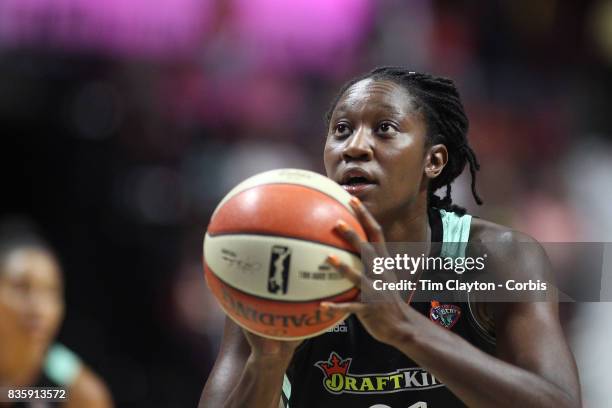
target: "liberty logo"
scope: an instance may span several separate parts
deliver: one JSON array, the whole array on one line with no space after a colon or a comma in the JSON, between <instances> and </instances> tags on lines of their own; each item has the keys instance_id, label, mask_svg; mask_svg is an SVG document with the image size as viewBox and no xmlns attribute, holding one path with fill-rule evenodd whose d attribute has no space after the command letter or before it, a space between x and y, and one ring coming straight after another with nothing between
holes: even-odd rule
<instances>
[{"instance_id":1,"label":"liberty logo","mask_svg":"<svg viewBox=\"0 0 612 408\"><path fill-rule=\"evenodd\" d=\"M271 253L268 282L268 291L271 293L277 293L280 289L282 294L287 294L289 271L291 256L291 251L288 247L276 245L272 247Z\"/></svg>"},{"instance_id":2,"label":"liberty logo","mask_svg":"<svg viewBox=\"0 0 612 408\"><path fill-rule=\"evenodd\" d=\"M461 315L461 310L458 306L451 304L445 304L441 305L438 301L431 301L431 307L429 315L431 320L439 324L443 327L450 329L456 324L459 319Z\"/></svg>"}]
</instances>

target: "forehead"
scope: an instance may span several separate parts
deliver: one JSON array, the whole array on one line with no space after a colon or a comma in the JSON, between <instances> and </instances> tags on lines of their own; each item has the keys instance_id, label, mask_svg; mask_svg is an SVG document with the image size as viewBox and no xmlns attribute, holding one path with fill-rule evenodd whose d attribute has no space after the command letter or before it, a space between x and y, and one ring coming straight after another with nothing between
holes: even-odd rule
<instances>
[{"instance_id":1,"label":"forehead","mask_svg":"<svg viewBox=\"0 0 612 408\"><path fill-rule=\"evenodd\" d=\"M19 281L24 279L33 280L40 283L57 284L61 282L61 275L58 263L53 256L45 251L39 249L27 248L13 250L7 255L0 266L0 277L12 281Z\"/></svg>"},{"instance_id":2,"label":"forehead","mask_svg":"<svg viewBox=\"0 0 612 408\"><path fill-rule=\"evenodd\" d=\"M374 109L378 111L384 111L392 114L401 115L406 115L414 113L414 107L413 98L408 90L402 86L394 82L387 80L376 80L371 78L367 78L356 83L347 89L340 98L334 110L334 114L346 112L356 113Z\"/></svg>"}]
</instances>

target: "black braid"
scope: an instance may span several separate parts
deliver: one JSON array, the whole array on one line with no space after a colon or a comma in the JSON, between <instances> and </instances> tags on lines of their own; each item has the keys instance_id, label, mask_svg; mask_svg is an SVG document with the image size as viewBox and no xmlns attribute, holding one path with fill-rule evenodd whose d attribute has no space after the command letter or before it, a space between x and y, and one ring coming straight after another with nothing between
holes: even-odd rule
<instances>
[{"instance_id":1,"label":"black braid","mask_svg":"<svg viewBox=\"0 0 612 408\"><path fill-rule=\"evenodd\" d=\"M428 187L428 206L464 214L466 210L452 203L451 190L451 184L462 172L468 163L472 180L471 185L472 194L477 204L481 205L482 201L476 191L476 172L481 168L474 152L468 144L467 136L469 125L469 121L462 104L458 90L452 80L427 74L411 72L404 68L398 67L381 67L354 79L345 84L335 98L326 115L326 121L329 126L333 112L342 95L352 86L359 81L370 78L376 80L386 80L394 82L404 87L414 98L418 109L422 109L426 118L430 146L439 143L446 145L449 155L448 162L439 176L432 180ZM443 199L433 193L446 185L446 193Z\"/></svg>"}]
</instances>

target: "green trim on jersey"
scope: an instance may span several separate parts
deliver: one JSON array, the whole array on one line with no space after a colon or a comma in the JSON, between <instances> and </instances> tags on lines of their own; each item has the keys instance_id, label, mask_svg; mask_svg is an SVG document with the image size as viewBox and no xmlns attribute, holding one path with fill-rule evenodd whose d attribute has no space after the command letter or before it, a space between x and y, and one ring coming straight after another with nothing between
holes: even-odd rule
<instances>
[{"instance_id":1,"label":"green trim on jersey","mask_svg":"<svg viewBox=\"0 0 612 408\"><path fill-rule=\"evenodd\" d=\"M291 394L291 384L286 374L285 373L283 381L282 392L285 396L286 400L289 401ZM289 405L287 401L287 404L284 408L289 408Z\"/></svg>"},{"instance_id":2,"label":"green trim on jersey","mask_svg":"<svg viewBox=\"0 0 612 408\"><path fill-rule=\"evenodd\" d=\"M472 215L467 214L460 216L453 212L448 212L441 209L440 212L443 229L443 242L440 254L441 257L445 257L458 258L465 257L465 253L469 238Z\"/></svg>"},{"instance_id":3,"label":"green trim on jersey","mask_svg":"<svg viewBox=\"0 0 612 408\"><path fill-rule=\"evenodd\" d=\"M75 380L81 369L82 365L81 361L77 355L61 344L55 343L49 349L43 367L44 372L48 378L62 386L70 386Z\"/></svg>"}]
</instances>

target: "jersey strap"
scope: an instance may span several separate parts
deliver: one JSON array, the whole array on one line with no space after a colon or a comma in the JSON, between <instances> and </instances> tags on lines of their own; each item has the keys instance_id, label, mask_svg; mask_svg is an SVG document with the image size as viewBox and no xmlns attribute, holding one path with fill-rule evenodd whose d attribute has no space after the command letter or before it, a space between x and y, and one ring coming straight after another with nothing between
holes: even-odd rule
<instances>
[{"instance_id":1,"label":"jersey strap","mask_svg":"<svg viewBox=\"0 0 612 408\"><path fill-rule=\"evenodd\" d=\"M282 390L281 398L283 403L284 408L289 408L289 400L291 396L291 383L289 379L286 374L284 376Z\"/></svg>"},{"instance_id":2,"label":"jersey strap","mask_svg":"<svg viewBox=\"0 0 612 408\"><path fill-rule=\"evenodd\" d=\"M459 216L454 212L450 212L440 209L440 214L443 227L443 242L440 254L441 257L445 257L458 258L465 257L465 252L469 238L472 215L466 214Z\"/></svg>"},{"instance_id":3,"label":"jersey strap","mask_svg":"<svg viewBox=\"0 0 612 408\"><path fill-rule=\"evenodd\" d=\"M47 354L44 364L43 370L47 377L61 386L70 386L75 380L81 369L82 365L81 361L77 355L64 346L58 343L51 346Z\"/></svg>"}]
</instances>

